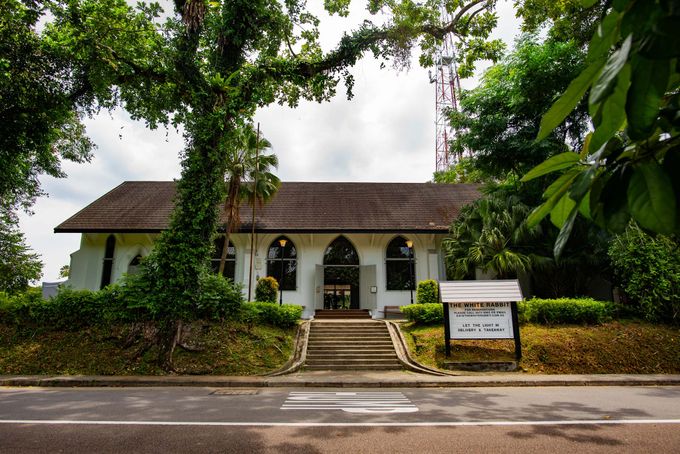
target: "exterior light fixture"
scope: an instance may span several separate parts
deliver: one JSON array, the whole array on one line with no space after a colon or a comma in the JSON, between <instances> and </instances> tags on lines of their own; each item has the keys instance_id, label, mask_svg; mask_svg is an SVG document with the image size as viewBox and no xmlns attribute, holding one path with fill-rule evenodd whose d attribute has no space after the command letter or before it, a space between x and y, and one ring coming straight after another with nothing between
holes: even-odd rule
<instances>
[{"instance_id":1,"label":"exterior light fixture","mask_svg":"<svg viewBox=\"0 0 680 454\"><path fill-rule=\"evenodd\" d=\"M414 280L413 259L413 240L406 240L405 242L409 252L408 256L409 264L409 275L410 283L409 281L410 297L410 303L413 304L413 292L414 284L415 278Z\"/></svg>"},{"instance_id":2,"label":"exterior light fixture","mask_svg":"<svg viewBox=\"0 0 680 454\"><path fill-rule=\"evenodd\" d=\"M283 238L282 238L278 241L281 247L281 271L279 280L280 298L280 305L282 305L283 291L284 266L284 256L285 246L287 242L287 240Z\"/></svg>"}]
</instances>

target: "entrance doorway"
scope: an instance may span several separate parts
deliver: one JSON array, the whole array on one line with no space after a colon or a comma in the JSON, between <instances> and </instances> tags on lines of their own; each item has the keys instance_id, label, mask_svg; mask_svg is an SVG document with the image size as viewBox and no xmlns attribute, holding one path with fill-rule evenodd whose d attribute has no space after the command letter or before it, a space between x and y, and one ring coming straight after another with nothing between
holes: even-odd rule
<instances>
[{"instance_id":1,"label":"entrance doorway","mask_svg":"<svg viewBox=\"0 0 680 454\"><path fill-rule=\"evenodd\" d=\"M329 245L324 254L323 284L323 309L360 309L359 286L360 277L359 258L355 248L346 237L340 236Z\"/></svg>"}]
</instances>

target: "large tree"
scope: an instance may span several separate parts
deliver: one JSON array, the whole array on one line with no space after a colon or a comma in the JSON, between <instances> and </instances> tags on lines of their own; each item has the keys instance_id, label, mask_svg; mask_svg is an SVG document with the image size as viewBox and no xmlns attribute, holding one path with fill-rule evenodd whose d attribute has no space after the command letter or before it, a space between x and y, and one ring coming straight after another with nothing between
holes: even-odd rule
<instances>
[{"instance_id":1,"label":"large tree","mask_svg":"<svg viewBox=\"0 0 680 454\"><path fill-rule=\"evenodd\" d=\"M159 359L165 368L172 368L172 355L183 320L191 318L200 289L200 275L205 272L217 223L217 208L224 196L225 152L235 133L250 120L257 108L276 101L295 106L301 98L320 101L331 99L340 80L344 80L350 96L353 80L347 69L366 53L402 64L407 61L412 47L421 44L423 64L431 63L438 42L449 32L460 38L459 58L467 72L477 58L496 58L503 46L486 38L496 23L493 0L432 0L421 4L410 0L370 0L367 9L370 16L382 11L385 24L377 25L367 20L341 38L335 49L325 53L319 44L318 19L308 11L303 0L236 0L209 2L205 0L175 0L173 12L163 21L159 5L142 5L132 8L123 0L76 0L45 2L52 16L41 36L47 47L68 62L63 66L72 86L77 108L92 109L122 105L135 118L144 118L151 127L170 122L184 125L186 141L175 209L167 230L163 232L142 273L150 287L154 313L160 325ZM350 0L325 1L328 12L346 15ZM440 23L439 3L445 3L453 16L451 22Z\"/></svg>"},{"instance_id":2,"label":"large tree","mask_svg":"<svg viewBox=\"0 0 680 454\"><path fill-rule=\"evenodd\" d=\"M0 215L0 291L10 293L16 293L26 290L31 282L39 279L42 275L42 263L38 255L32 252L25 243L23 235L12 221L5 216Z\"/></svg>"},{"instance_id":3,"label":"large tree","mask_svg":"<svg viewBox=\"0 0 680 454\"><path fill-rule=\"evenodd\" d=\"M584 55L580 48L573 43L551 42L539 43L533 35L526 35L519 39L514 50L499 63L491 67L484 75L477 88L463 92L459 112L450 113L450 123L457 133L451 148L460 152L470 150L472 168L491 178L502 179L510 174L519 178L530 169L547 158L581 145L588 123L588 116L585 103L581 104L569 117L566 122L541 141L534 140L539 129L541 116L549 109L554 99L580 71Z\"/></svg>"},{"instance_id":4,"label":"large tree","mask_svg":"<svg viewBox=\"0 0 680 454\"><path fill-rule=\"evenodd\" d=\"M84 126L79 122L83 112L78 109L78 101L83 92L71 81L67 60L59 49L52 46L42 38L36 30L42 11L38 2L20 2L16 0L0 0L0 209L5 216L15 215L17 209L29 210L37 197L43 194L39 180L40 175L46 174L55 177L65 176L60 167L60 160L65 159L78 162L88 160L93 145L84 133Z\"/></svg>"}]
</instances>

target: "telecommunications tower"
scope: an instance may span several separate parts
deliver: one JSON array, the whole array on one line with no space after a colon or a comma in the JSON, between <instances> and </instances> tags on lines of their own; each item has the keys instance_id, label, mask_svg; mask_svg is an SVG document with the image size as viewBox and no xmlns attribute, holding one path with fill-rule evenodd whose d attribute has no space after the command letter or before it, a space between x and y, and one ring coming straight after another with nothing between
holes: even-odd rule
<instances>
[{"instance_id":1,"label":"telecommunications tower","mask_svg":"<svg viewBox=\"0 0 680 454\"><path fill-rule=\"evenodd\" d=\"M435 55L436 76L430 75L430 82L435 84L436 129L435 160L435 168L436 172L445 171L459 160L460 156L452 152L449 142L453 139L455 132L449 125L447 113L451 111L457 111L460 91L460 84L457 72L452 34L448 32L444 37L442 42ZM451 22L452 17L443 4L440 8L441 25L445 26Z\"/></svg>"}]
</instances>

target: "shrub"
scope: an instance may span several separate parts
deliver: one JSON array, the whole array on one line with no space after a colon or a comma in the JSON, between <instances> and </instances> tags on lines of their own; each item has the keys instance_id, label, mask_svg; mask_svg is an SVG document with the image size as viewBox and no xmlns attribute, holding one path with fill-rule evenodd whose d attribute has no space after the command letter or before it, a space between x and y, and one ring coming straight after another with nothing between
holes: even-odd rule
<instances>
[{"instance_id":1,"label":"shrub","mask_svg":"<svg viewBox=\"0 0 680 454\"><path fill-rule=\"evenodd\" d=\"M635 225L631 225L623 234L616 237L610 245L609 254L616 283L624 292L632 309L638 316L651 321L680 322L680 300L680 245L671 238L660 235L652 238Z\"/></svg>"},{"instance_id":2,"label":"shrub","mask_svg":"<svg viewBox=\"0 0 680 454\"><path fill-rule=\"evenodd\" d=\"M417 324L426 324L443 323L443 304L435 304L429 303L427 304L418 304L403 306L400 309L407 319Z\"/></svg>"},{"instance_id":3,"label":"shrub","mask_svg":"<svg viewBox=\"0 0 680 454\"><path fill-rule=\"evenodd\" d=\"M42 297L42 292L40 288L29 288L23 292L16 293L11 295L5 292L0 292L0 320L16 324L22 324L35 323L35 319L42 313L42 308L47 303Z\"/></svg>"},{"instance_id":4,"label":"shrub","mask_svg":"<svg viewBox=\"0 0 680 454\"><path fill-rule=\"evenodd\" d=\"M269 302L251 302L243 305L240 317L244 322L251 323L261 323L279 327L285 327L294 326L299 320L302 314L302 307L298 305L289 305L291 304L280 305Z\"/></svg>"},{"instance_id":5,"label":"shrub","mask_svg":"<svg viewBox=\"0 0 680 454\"><path fill-rule=\"evenodd\" d=\"M569 298L557 299L535 299L526 300L518 303L518 313L520 323L559 324L599 324L610 320L615 310L614 303L599 301L589 298L583 298L573 299Z\"/></svg>"},{"instance_id":6,"label":"shrub","mask_svg":"<svg viewBox=\"0 0 680 454\"><path fill-rule=\"evenodd\" d=\"M259 279L256 286L255 293L255 300L258 302L276 302L279 289L279 285L275 278L268 276Z\"/></svg>"},{"instance_id":7,"label":"shrub","mask_svg":"<svg viewBox=\"0 0 680 454\"><path fill-rule=\"evenodd\" d=\"M232 317L238 315L241 306L243 302L241 287L235 284L230 280L218 274L206 274L202 279L202 290L197 303L198 307L195 317L199 319L207 319L218 320Z\"/></svg>"},{"instance_id":8,"label":"shrub","mask_svg":"<svg viewBox=\"0 0 680 454\"><path fill-rule=\"evenodd\" d=\"M434 304L439 303L438 288L438 283L434 280L425 280L418 283L416 295L417 297L417 303L422 304Z\"/></svg>"}]
</instances>

